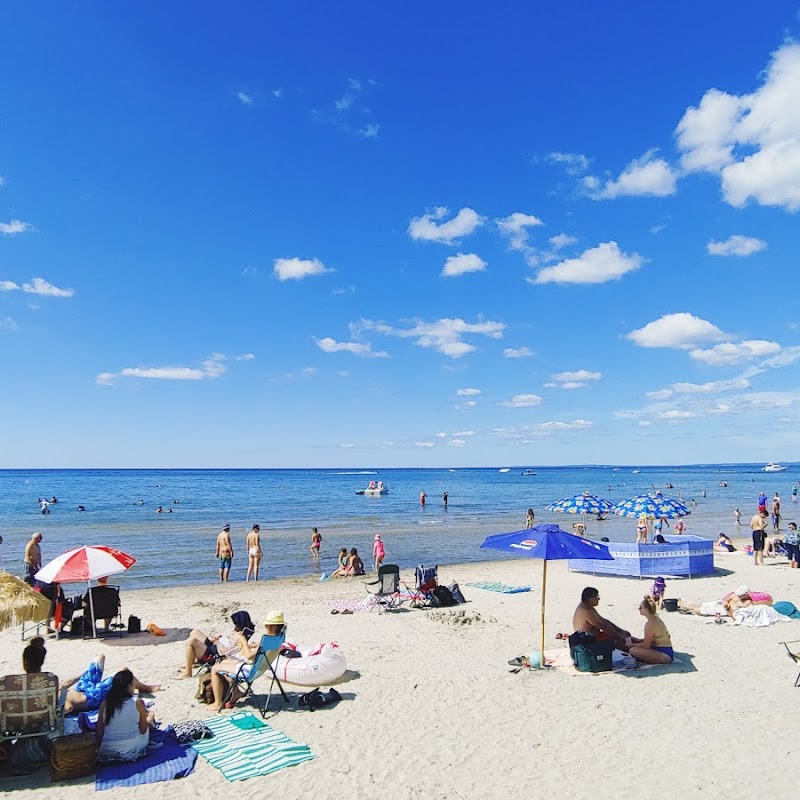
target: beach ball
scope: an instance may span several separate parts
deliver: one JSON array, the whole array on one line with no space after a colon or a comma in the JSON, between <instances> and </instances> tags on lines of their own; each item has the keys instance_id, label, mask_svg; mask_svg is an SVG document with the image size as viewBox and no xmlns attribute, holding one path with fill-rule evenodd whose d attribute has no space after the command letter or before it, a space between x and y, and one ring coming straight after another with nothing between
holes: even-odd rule
<instances>
[{"instance_id":1,"label":"beach ball","mask_svg":"<svg viewBox=\"0 0 800 800\"><path fill-rule=\"evenodd\" d=\"M531 668L541 668L541 658L540 651L534 651L529 654L529 663Z\"/></svg>"}]
</instances>

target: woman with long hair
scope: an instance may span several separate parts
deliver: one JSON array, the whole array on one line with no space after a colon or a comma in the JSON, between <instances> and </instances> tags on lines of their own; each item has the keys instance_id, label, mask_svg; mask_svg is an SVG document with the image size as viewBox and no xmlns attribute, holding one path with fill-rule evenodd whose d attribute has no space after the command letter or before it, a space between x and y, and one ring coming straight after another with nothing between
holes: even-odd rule
<instances>
[{"instance_id":1,"label":"woman with long hair","mask_svg":"<svg viewBox=\"0 0 800 800\"><path fill-rule=\"evenodd\" d=\"M664 623L657 614L657 607L652 597L645 595L639 607L639 613L645 617L646 621L642 640L633 639L634 643L629 649L629 653L640 662L648 664L670 664L675 658L670 635Z\"/></svg>"},{"instance_id":2,"label":"woman with long hair","mask_svg":"<svg viewBox=\"0 0 800 800\"><path fill-rule=\"evenodd\" d=\"M133 761L145 754L149 741L149 733L154 721L154 711L148 713L142 700L134 697L135 685L134 676L130 670L124 669L114 675L109 691L99 710L96 735L99 743L98 757L102 760L114 760Z\"/></svg>"}]
</instances>

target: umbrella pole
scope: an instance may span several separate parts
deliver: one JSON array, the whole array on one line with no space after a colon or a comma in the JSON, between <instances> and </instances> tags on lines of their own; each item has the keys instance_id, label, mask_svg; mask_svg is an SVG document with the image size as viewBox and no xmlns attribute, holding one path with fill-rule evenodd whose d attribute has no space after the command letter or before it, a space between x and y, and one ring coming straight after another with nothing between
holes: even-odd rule
<instances>
[{"instance_id":1,"label":"umbrella pole","mask_svg":"<svg viewBox=\"0 0 800 800\"><path fill-rule=\"evenodd\" d=\"M545 668L545 608L546 588L547 566L547 559L543 559L542 599L541 602L541 636L540 643L541 647L540 652L540 668Z\"/></svg>"},{"instance_id":2,"label":"umbrella pole","mask_svg":"<svg viewBox=\"0 0 800 800\"><path fill-rule=\"evenodd\" d=\"M87 583L87 593L89 597L89 603L92 626L93 634L93 638L97 638L96 635L96 622L94 613L93 602L93 595L91 591L91 579Z\"/></svg>"}]
</instances>

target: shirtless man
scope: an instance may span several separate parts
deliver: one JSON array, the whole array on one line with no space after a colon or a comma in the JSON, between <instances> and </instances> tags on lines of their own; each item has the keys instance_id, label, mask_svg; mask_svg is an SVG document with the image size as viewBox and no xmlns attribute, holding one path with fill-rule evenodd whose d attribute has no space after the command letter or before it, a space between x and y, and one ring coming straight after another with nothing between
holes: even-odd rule
<instances>
[{"instance_id":1,"label":"shirtless man","mask_svg":"<svg viewBox=\"0 0 800 800\"><path fill-rule=\"evenodd\" d=\"M23 580L28 584L33 585L35 573L39 571L42 559L40 543L43 538L41 533L35 532L25 547L23 563Z\"/></svg>"},{"instance_id":2,"label":"shirtless man","mask_svg":"<svg viewBox=\"0 0 800 800\"><path fill-rule=\"evenodd\" d=\"M246 540L246 545L248 557L248 566L246 576L246 582L250 580L252 574L256 582L258 579L260 562L263 556L263 552L260 543L260 525L254 524L251 530L247 535Z\"/></svg>"},{"instance_id":3,"label":"shirtless man","mask_svg":"<svg viewBox=\"0 0 800 800\"><path fill-rule=\"evenodd\" d=\"M220 582L227 582L229 577L229 573L234 553L230 533L230 525L226 524L218 535L216 542L216 556L219 561L219 572Z\"/></svg>"},{"instance_id":4,"label":"shirtless man","mask_svg":"<svg viewBox=\"0 0 800 800\"><path fill-rule=\"evenodd\" d=\"M595 608L599 605L600 596L598 590L592 587L588 587L583 590L581 597L581 602L576 609L573 616L573 628L575 632L582 631L593 635L599 640L611 640L617 649L627 651L631 643L641 641L631 637L630 632L622 629L599 615Z\"/></svg>"}]
</instances>

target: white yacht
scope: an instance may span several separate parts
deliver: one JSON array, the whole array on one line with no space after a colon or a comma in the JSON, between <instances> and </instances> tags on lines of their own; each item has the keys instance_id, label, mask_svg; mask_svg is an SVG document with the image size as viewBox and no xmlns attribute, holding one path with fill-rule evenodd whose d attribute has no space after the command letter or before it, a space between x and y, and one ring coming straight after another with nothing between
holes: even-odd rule
<instances>
[{"instance_id":1,"label":"white yacht","mask_svg":"<svg viewBox=\"0 0 800 800\"><path fill-rule=\"evenodd\" d=\"M780 472L785 471L788 467L771 462L762 468L762 471L767 472Z\"/></svg>"},{"instance_id":2,"label":"white yacht","mask_svg":"<svg viewBox=\"0 0 800 800\"><path fill-rule=\"evenodd\" d=\"M366 489L356 491L356 495L377 496L381 496L389 493L389 488L381 481L371 481Z\"/></svg>"}]
</instances>

